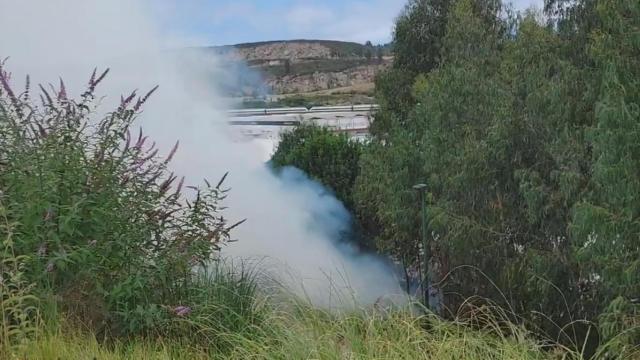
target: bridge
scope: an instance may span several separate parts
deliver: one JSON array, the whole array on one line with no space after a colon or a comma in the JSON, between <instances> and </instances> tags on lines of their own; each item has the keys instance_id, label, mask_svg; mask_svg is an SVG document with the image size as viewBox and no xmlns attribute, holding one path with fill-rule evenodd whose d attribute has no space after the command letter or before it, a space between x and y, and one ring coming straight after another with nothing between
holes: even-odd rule
<instances>
[{"instance_id":1,"label":"bridge","mask_svg":"<svg viewBox=\"0 0 640 360\"><path fill-rule=\"evenodd\" d=\"M244 109L228 111L228 116L232 119L228 122L233 128L233 132L238 140L262 139L269 140L277 144L281 133L301 124L313 124L329 128L331 131L347 133L352 137L359 139L366 138L372 114L379 109L379 105L348 105L346 106L331 106L313 107L309 109L302 107L265 109Z\"/></svg>"}]
</instances>

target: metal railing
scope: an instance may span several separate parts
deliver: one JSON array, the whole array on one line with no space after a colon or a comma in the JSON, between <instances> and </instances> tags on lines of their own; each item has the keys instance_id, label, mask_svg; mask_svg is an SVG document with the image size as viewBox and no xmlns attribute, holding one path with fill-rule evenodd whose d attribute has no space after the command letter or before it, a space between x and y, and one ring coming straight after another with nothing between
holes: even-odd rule
<instances>
[{"instance_id":1,"label":"metal railing","mask_svg":"<svg viewBox=\"0 0 640 360\"><path fill-rule=\"evenodd\" d=\"M261 116L299 114L321 113L344 112L374 112L379 109L379 105L373 104L369 105L357 105L335 106L329 106L313 107L309 109L303 107L281 108L248 109L242 109L230 110L226 113L231 117Z\"/></svg>"}]
</instances>

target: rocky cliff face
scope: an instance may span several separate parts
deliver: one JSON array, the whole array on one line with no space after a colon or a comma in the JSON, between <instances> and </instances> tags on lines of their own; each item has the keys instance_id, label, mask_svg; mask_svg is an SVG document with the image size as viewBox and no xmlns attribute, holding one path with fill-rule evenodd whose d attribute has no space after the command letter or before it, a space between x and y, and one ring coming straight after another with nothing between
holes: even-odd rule
<instances>
[{"instance_id":1,"label":"rocky cliff face","mask_svg":"<svg viewBox=\"0 0 640 360\"><path fill-rule=\"evenodd\" d=\"M255 88L266 89L273 94L290 94L310 92L355 86L373 83L376 74L390 65L392 58L382 55L388 55L388 51L381 47L369 47L360 44L334 41L299 40L236 45L212 48L219 54L224 56L227 60L236 62L241 61L260 74L261 84L255 84ZM243 84L243 93L248 89Z\"/></svg>"},{"instance_id":2,"label":"rocky cliff face","mask_svg":"<svg viewBox=\"0 0 640 360\"><path fill-rule=\"evenodd\" d=\"M328 90L336 88L341 88L373 83L376 74L387 67L387 63L363 65L336 72L323 72L317 71L311 74L295 75L287 75L280 77L266 78L266 87L272 90L273 94L287 94L312 92L322 90Z\"/></svg>"}]
</instances>

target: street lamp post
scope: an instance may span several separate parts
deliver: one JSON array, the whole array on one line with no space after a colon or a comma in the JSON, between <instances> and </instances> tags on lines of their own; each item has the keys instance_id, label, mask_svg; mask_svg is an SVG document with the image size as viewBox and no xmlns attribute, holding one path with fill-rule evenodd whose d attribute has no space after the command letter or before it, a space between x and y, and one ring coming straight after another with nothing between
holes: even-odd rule
<instances>
[{"instance_id":1,"label":"street lamp post","mask_svg":"<svg viewBox=\"0 0 640 360\"><path fill-rule=\"evenodd\" d=\"M430 250L428 242L427 233L426 203L426 199L425 198L427 185L422 183L413 186L413 189L419 192L420 196L421 207L422 227L422 238L424 253L424 271L422 288L423 288L424 303L427 308L429 308L429 272Z\"/></svg>"}]
</instances>

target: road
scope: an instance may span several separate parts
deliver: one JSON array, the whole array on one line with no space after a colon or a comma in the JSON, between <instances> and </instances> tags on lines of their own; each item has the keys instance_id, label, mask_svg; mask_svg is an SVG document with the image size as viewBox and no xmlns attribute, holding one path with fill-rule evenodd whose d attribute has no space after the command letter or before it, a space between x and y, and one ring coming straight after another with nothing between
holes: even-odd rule
<instances>
[{"instance_id":1,"label":"road","mask_svg":"<svg viewBox=\"0 0 640 360\"><path fill-rule=\"evenodd\" d=\"M372 113L378 109L376 105L355 106L323 107L309 109L303 108L259 109L235 110L229 112L231 130L231 134L235 141L240 142L252 141L260 144L265 152L265 159L268 159L276 148L282 133L288 131L301 124L314 124L328 128L335 132L344 132L354 139L363 140L367 138Z\"/></svg>"},{"instance_id":2,"label":"road","mask_svg":"<svg viewBox=\"0 0 640 360\"><path fill-rule=\"evenodd\" d=\"M287 131L300 124L314 124L328 128L336 132L346 132L354 136L361 137L367 135L372 113L378 108L374 105L357 105L352 106L318 107L309 109L301 108L257 109L238 110L230 111L229 115L233 119L228 122L233 126L234 132L248 138L278 139L283 131Z\"/></svg>"}]
</instances>

